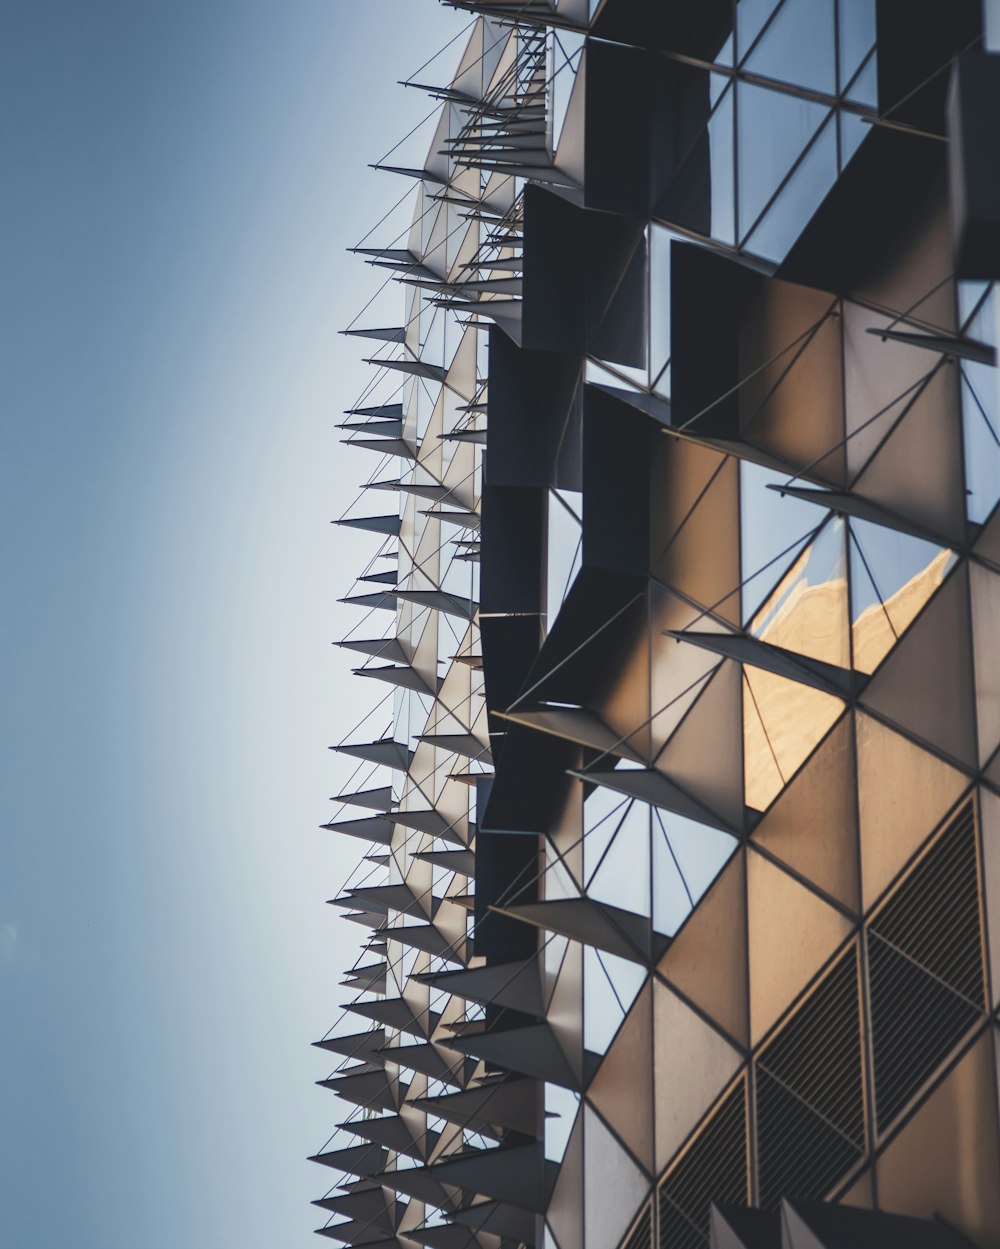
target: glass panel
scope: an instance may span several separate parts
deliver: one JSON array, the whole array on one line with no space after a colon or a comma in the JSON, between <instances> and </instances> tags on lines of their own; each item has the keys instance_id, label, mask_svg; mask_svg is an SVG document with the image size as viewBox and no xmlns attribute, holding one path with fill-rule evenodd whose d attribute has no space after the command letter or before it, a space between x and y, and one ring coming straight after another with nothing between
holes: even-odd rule
<instances>
[{"instance_id":1,"label":"glass panel","mask_svg":"<svg viewBox=\"0 0 1000 1249\"><path fill-rule=\"evenodd\" d=\"M635 800L630 805L614 834L613 843L592 873L588 874L586 892L593 899L640 915L650 915L650 848L650 807ZM589 835L585 844L586 853L590 839Z\"/></svg>"},{"instance_id":2,"label":"glass panel","mask_svg":"<svg viewBox=\"0 0 1000 1249\"><path fill-rule=\"evenodd\" d=\"M658 828L654 828L654 844L659 832L679 872L692 905L697 905L737 846L736 839L726 833L674 813L655 811L654 815Z\"/></svg>"},{"instance_id":3,"label":"glass panel","mask_svg":"<svg viewBox=\"0 0 1000 1249\"><path fill-rule=\"evenodd\" d=\"M969 313L964 310L968 303L968 296L973 293L967 290L964 296L960 293L959 298L960 313L962 321L970 320L964 331L966 336L976 341L988 344L995 344L996 334L995 304L992 287L988 287L985 299L975 309L975 315L969 319ZM980 283L958 283L959 287L971 287L982 288Z\"/></svg>"},{"instance_id":4,"label":"glass panel","mask_svg":"<svg viewBox=\"0 0 1000 1249\"><path fill-rule=\"evenodd\" d=\"M649 382L654 385L670 357L671 336L670 259L671 241L680 237L676 234L653 223L650 228L650 295Z\"/></svg>"},{"instance_id":5,"label":"glass panel","mask_svg":"<svg viewBox=\"0 0 1000 1249\"><path fill-rule=\"evenodd\" d=\"M550 1083L545 1084L545 1094L544 1150L546 1159L556 1162L562 1161L575 1121L579 1105L579 1096L572 1091Z\"/></svg>"},{"instance_id":6,"label":"glass panel","mask_svg":"<svg viewBox=\"0 0 1000 1249\"><path fill-rule=\"evenodd\" d=\"M765 809L819 742L843 709L843 703L837 698L808 686L746 665L744 712L745 747L744 759L746 804L758 810Z\"/></svg>"},{"instance_id":7,"label":"glass panel","mask_svg":"<svg viewBox=\"0 0 1000 1249\"><path fill-rule=\"evenodd\" d=\"M710 209L711 237L729 243L735 243L734 135L735 87L731 84L723 94L713 112L708 123L708 135L710 170ZM712 75L711 84L719 80Z\"/></svg>"},{"instance_id":8,"label":"glass panel","mask_svg":"<svg viewBox=\"0 0 1000 1249\"><path fill-rule=\"evenodd\" d=\"M623 797L612 790L598 787L588 797L584 805L584 830L583 859L585 880L593 875L603 859L626 812L630 799Z\"/></svg>"},{"instance_id":9,"label":"glass panel","mask_svg":"<svg viewBox=\"0 0 1000 1249\"><path fill-rule=\"evenodd\" d=\"M1000 420L998 416L997 369L983 364L963 360L961 364L962 385L961 390L966 478L966 504L968 519L980 523L984 522L1000 497Z\"/></svg>"},{"instance_id":10,"label":"glass panel","mask_svg":"<svg viewBox=\"0 0 1000 1249\"><path fill-rule=\"evenodd\" d=\"M960 322L964 327L977 308L984 295L991 290L990 284L986 282L966 280L961 280L956 283ZM991 330L989 341L993 341L993 334ZM970 327L967 333L972 336Z\"/></svg>"},{"instance_id":11,"label":"glass panel","mask_svg":"<svg viewBox=\"0 0 1000 1249\"><path fill-rule=\"evenodd\" d=\"M739 0L736 13L737 31L737 48L739 60L744 57L768 20L778 6L777 0Z\"/></svg>"},{"instance_id":12,"label":"glass panel","mask_svg":"<svg viewBox=\"0 0 1000 1249\"><path fill-rule=\"evenodd\" d=\"M840 132L840 156L841 168L845 167L855 152L871 130L871 126L860 118L859 115L841 110L838 115Z\"/></svg>"},{"instance_id":13,"label":"glass panel","mask_svg":"<svg viewBox=\"0 0 1000 1249\"><path fill-rule=\"evenodd\" d=\"M584 40L581 34L566 29L552 32L552 75L550 85L551 140L553 150L557 148L580 60Z\"/></svg>"},{"instance_id":14,"label":"glass panel","mask_svg":"<svg viewBox=\"0 0 1000 1249\"><path fill-rule=\"evenodd\" d=\"M653 860L653 898L652 919L654 930L668 936L674 935L693 908L694 900L681 872L678 859L667 836L660 813L656 812L654 816L652 838Z\"/></svg>"},{"instance_id":15,"label":"glass panel","mask_svg":"<svg viewBox=\"0 0 1000 1249\"><path fill-rule=\"evenodd\" d=\"M789 495L783 496L768 486L787 483L788 476L744 461L740 466L741 541L742 619L746 619L761 602L769 586L774 585L778 574L791 560L796 547L807 540L822 522L823 516L815 506Z\"/></svg>"},{"instance_id":16,"label":"glass panel","mask_svg":"<svg viewBox=\"0 0 1000 1249\"><path fill-rule=\"evenodd\" d=\"M548 495L547 560L546 583L546 611L550 627L569 590L580 564L582 552L582 493L550 490Z\"/></svg>"},{"instance_id":17,"label":"glass panel","mask_svg":"<svg viewBox=\"0 0 1000 1249\"><path fill-rule=\"evenodd\" d=\"M872 54L844 93L845 98L873 109L878 109L877 62L876 54Z\"/></svg>"},{"instance_id":18,"label":"glass panel","mask_svg":"<svg viewBox=\"0 0 1000 1249\"><path fill-rule=\"evenodd\" d=\"M875 0L837 0L840 74L841 89L852 79L862 61L873 48L876 38Z\"/></svg>"},{"instance_id":19,"label":"glass panel","mask_svg":"<svg viewBox=\"0 0 1000 1249\"><path fill-rule=\"evenodd\" d=\"M712 111L706 124L683 157L657 210L657 216L704 235L708 234L727 243L734 242L734 88L731 81L722 75L709 74L706 84Z\"/></svg>"},{"instance_id":20,"label":"glass panel","mask_svg":"<svg viewBox=\"0 0 1000 1249\"><path fill-rule=\"evenodd\" d=\"M627 1014L646 982L648 973L646 968L634 962L604 951L597 951L598 958L623 1013Z\"/></svg>"},{"instance_id":21,"label":"glass panel","mask_svg":"<svg viewBox=\"0 0 1000 1249\"><path fill-rule=\"evenodd\" d=\"M875 669L945 578L957 558L950 550L870 522L853 519L850 523L851 612L854 665L861 672L870 673Z\"/></svg>"},{"instance_id":22,"label":"glass panel","mask_svg":"<svg viewBox=\"0 0 1000 1249\"><path fill-rule=\"evenodd\" d=\"M786 0L746 60L744 68L749 72L808 87L833 95L836 90L834 55L835 48L833 0Z\"/></svg>"},{"instance_id":23,"label":"glass panel","mask_svg":"<svg viewBox=\"0 0 1000 1249\"><path fill-rule=\"evenodd\" d=\"M725 40L714 58L716 64L728 66L732 66L734 55L734 34L730 33Z\"/></svg>"},{"instance_id":24,"label":"glass panel","mask_svg":"<svg viewBox=\"0 0 1000 1249\"><path fill-rule=\"evenodd\" d=\"M837 178L837 151L836 130L831 121L814 143L784 189L748 241L747 247L758 254L776 260L782 260Z\"/></svg>"},{"instance_id":25,"label":"glass panel","mask_svg":"<svg viewBox=\"0 0 1000 1249\"><path fill-rule=\"evenodd\" d=\"M842 668L849 667L847 572L844 521L839 517L832 517L815 540L799 555L776 589L752 620L750 630L753 636L763 641Z\"/></svg>"},{"instance_id":26,"label":"glass panel","mask_svg":"<svg viewBox=\"0 0 1000 1249\"><path fill-rule=\"evenodd\" d=\"M747 234L830 111L823 105L742 81L738 84L739 156L739 227L741 235Z\"/></svg>"},{"instance_id":27,"label":"glass panel","mask_svg":"<svg viewBox=\"0 0 1000 1249\"><path fill-rule=\"evenodd\" d=\"M596 949L587 945L583 952L584 974L584 1001L583 1042L585 1049L598 1054L605 1053L624 1017L625 1012L615 993L614 988L602 964L602 957Z\"/></svg>"}]
</instances>

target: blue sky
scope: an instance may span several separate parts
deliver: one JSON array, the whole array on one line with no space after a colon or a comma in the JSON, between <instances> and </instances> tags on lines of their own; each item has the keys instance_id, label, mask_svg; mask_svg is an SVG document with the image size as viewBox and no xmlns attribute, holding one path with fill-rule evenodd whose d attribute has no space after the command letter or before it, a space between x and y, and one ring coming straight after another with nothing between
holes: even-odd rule
<instances>
[{"instance_id":1,"label":"blue sky","mask_svg":"<svg viewBox=\"0 0 1000 1249\"><path fill-rule=\"evenodd\" d=\"M372 272L343 254L407 187L367 168L430 108L425 96L394 86L467 23L430 0L24 0L0 6L0 141L6 172L0 206L0 360L3 740L0 761L0 1174L4 1175L0 1249L295 1249L321 1221L308 1205L330 1178L303 1159L325 1141L344 1108L311 1082L328 1074L323 1054L308 1047L335 1020L357 933L326 906L360 849L316 830L343 775L327 749L370 705L370 688L345 676L352 662L329 645L354 622L335 604L373 544L367 536L329 528L375 463L341 449L333 425L366 382L361 343L335 335L374 289ZM435 71L442 81L459 43Z\"/></svg>"}]
</instances>

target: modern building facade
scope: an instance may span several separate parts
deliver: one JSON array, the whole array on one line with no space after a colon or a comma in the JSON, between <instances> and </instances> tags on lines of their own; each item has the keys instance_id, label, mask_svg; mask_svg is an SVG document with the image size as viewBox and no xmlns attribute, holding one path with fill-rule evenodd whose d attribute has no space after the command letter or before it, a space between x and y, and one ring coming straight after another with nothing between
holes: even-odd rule
<instances>
[{"instance_id":1,"label":"modern building facade","mask_svg":"<svg viewBox=\"0 0 1000 1249\"><path fill-rule=\"evenodd\" d=\"M370 461L364 513L341 522L373 532L373 558L346 602L367 613L343 641L393 707L389 731L336 746L359 765L330 829L359 839L361 869L337 904L365 933L346 1021L317 1044L344 1061L324 1084L345 1100L345 1122L314 1160L334 1170L322 1235L352 1246L734 1249L1000 1245L1000 442L993 280L1000 279L998 73L980 0L467 0L474 19L452 80L423 87L442 107L425 165L395 172L415 185L410 235L358 250L400 282L399 324L350 330L374 342L372 385L342 426Z\"/></svg>"}]
</instances>

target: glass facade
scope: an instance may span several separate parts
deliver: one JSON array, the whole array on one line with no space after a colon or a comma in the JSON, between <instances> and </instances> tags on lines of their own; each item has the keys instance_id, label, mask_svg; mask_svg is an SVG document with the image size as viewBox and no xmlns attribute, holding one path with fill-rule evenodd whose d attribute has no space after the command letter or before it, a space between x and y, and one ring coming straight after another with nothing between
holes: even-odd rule
<instances>
[{"instance_id":1,"label":"glass facade","mask_svg":"<svg viewBox=\"0 0 1000 1249\"><path fill-rule=\"evenodd\" d=\"M975 135L949 126L948 81L983 54L979 3L888 0L491 0L460 0L476 17L451 82L428 88L442 110L424 168L398 171L417 185L412 228L365 255L400 280L402 327L374 330L372 390L349 416L349 441L376 455L376 515L345 521L373 530L373 559L348 602L369 612L342 643L365 655L362 675L390 685L386 731L340 743L359 770L330 829L373 843L338 903L366 933L345 1025L316 1044L345 1060L327 1082L351 1110L316 1160L336 1172L320 1234L349 1245L580 1249L800 1249L871 1243L1000 1246L1000 465L993 274L957 250Z\"/></svg>"}]
</instances>

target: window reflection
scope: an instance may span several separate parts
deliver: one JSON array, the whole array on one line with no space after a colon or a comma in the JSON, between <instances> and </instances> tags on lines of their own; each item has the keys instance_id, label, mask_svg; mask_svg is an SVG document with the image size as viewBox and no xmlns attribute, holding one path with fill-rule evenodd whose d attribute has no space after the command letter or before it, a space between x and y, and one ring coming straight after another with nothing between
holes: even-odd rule
<instances>
[{"instance_id":1,"label":"window reflection","mask_svg":"<svg viewBox=\"0 0 1000 1249\"><path fill-rule=\"evenodd\" d=\"M823 105L742 81L737 84L739 132L744 138L740 143L739 162L739 219L741 236L747 234L774 195L828 115L829 110ZM752 136L759 136L759 141L753 142Z\"/></svg>"},{"instance_id":2,"label":"window reflection","mask_svg":"<svg viewBox=\"0 0 1000 1249\"><path fill-rule=\"evenodd\" d=\"M871 674L943 581L956 560L953 551L867 521L850 521L850 548L852 639L855 669Z\"/></svg>"},{"instance_id":3,"label":"window reflection","mask_svg":"<svg viewBox=\"0 0 1000 1249\"><path fill-rule=\"evenodd\" d=\"M769 22L744 63L744 68L749 72L833 94L836 90L835 64L834 13L833 0L784 0Z\"/></svg>"},{"instance_id":4,"label":"window reflection","mask_svg":"<svg viewBox=\"0 0 1000 1249\"><path fill-rule=\"evenodd\" d=\"M841 89L851 80L864 59L874 47L876 36L875 0L838 0L838 26Z\"/></svg>"},{"instance_id":5,"label":"window reflection","mask_svg":"<svg viewBox=\"0 0 1000 1249\"><path fill-rule=\"evenodd\" d=\"M582 553L582 493L563 490L550 490L548 494L547 511L546 578L546 609L549 629L567 595L581 563Z\"/></svg>"},{"instance_id":6,"label":"window reflection","mask_svg":"<svg viewBox=\"0 0 1000 1249\"><path fill-rule=\"evenodd\" d=\"M749 250L774 260L782 260L835 181L837 174L837 145L836 130L832 122L828 122L750 238L747 245Z\"/></svg>"},{"instance_id":7,"label":"window reflection","mask_svg":"<svg viewBox=\"0 0 1000 1249\"><path fill-rule=\"evenodd\" d=\"M832 517L817 537L796 559L775 590L752 620L750 630L753 636L765 642L841 668L848 668L850 661L847 627L847 575L844 521L838 517Z\"/></svg>"}]
</instances>

